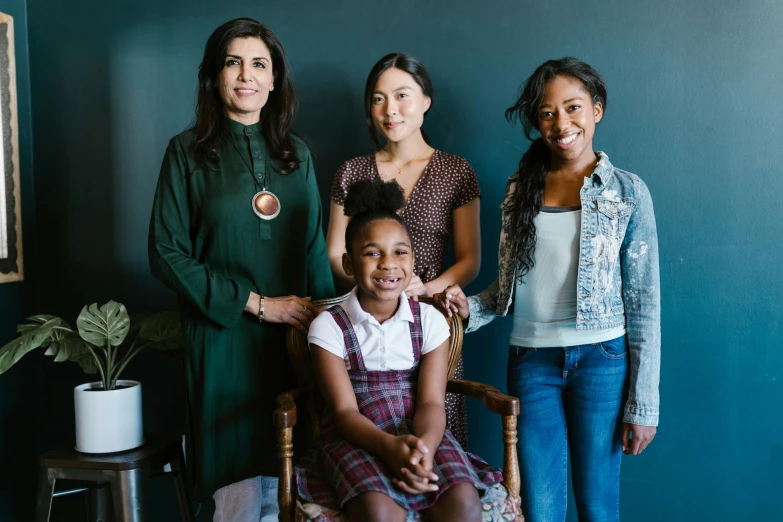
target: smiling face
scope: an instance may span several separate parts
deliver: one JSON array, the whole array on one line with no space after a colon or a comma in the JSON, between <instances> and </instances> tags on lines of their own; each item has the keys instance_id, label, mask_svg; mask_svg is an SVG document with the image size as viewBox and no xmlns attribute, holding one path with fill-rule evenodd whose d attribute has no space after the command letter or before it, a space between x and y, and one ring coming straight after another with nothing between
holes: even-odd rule
<instances>
[{"instance_id":1,"label":"smiling face","mask_svg":"<svg viewBox=\"0 0 783 522\"><path fill-rule=\"evenodd\" d=\"M564 76L557 76L545 85L544 92L537 114L538 128L545 143L552 152L553 166L565 164L581 163L595 160L592 143L596 125L601 120L603 113L603 105L599 102L593 103L590 95L579 80Z\"/></svg>"},{"instance_id":2,"label":"smiling face","mask_svg":"<svg viewBox=\"0 0 783 522\"><path fill-rule=\"evenodd\" d=\"M424 95L422 89L410 74L395 67L391 67L380 75L371 96L371 112L374 125L378 132L391 142L399 142L410 136L420 132L423 121L424 115L431 105L431 98Z\"/></svg>"},{"instance_id":3,"label":"smiling face","mask_svg":"<svg viewBox=\"0 0 783 522\"><path fill-rule=\"evenodd\" d=\"M404 227L394 219L379 219L367 223L359 234L355 237L348 253L343 254L343 268L349 277L353 276L360 290L360 301L368 312L367 306L396 303L400 295L409 284L413 273L414 257L409 236Z\"/></svg>"},{"instance_id":4,"label":"smiling face","mask_svg":"<svg viewBox=\"0 0 783 522\"><path fill-rule=\"evenodd\" d=\"M261 39L253 37L234 38L229 46L223 68L219 74L218 83L220 96L224 106L224 113L231 119L247 125L257 123L260 118L260 112L268 100L269 92L273 90L275 75L269 50Z\"/></svg>"}]
</instances>

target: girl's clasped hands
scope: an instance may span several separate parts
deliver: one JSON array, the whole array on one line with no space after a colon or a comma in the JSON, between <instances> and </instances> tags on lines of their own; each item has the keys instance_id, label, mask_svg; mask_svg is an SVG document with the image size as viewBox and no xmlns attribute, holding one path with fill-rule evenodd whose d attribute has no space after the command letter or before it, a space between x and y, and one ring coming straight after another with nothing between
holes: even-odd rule
<instances>
[{"instance_id":1,"label":"girl's clasped hands","mask_svg":"<svg viewBox=\"0 0 783 522\"><path fill-rule=\"evenodd\" d=\"M425 442L420 438L413 435L400 435L393 438L383 458L397 476L393 480L394 484L403 491L410 494L419 494L438 490L437 482L439 477L432 472L434 452L430 451Z\"/></svg>"}]
</instances>

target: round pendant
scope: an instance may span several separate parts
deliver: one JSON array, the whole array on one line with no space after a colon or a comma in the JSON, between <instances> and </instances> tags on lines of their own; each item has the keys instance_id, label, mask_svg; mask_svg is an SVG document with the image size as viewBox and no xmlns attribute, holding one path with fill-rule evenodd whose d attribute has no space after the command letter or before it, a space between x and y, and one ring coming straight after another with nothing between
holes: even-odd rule
<instances>
[{"instance_id":1,"label":"round pendant","mask_svg":"<svg viewBox=\"0 0 783 522\"><path fill-rule=\"evenodd\" d=\"M271 220L277 217L280 211L280 201L273 193L265 190L262 190L254 195L252 202L252 207L253 211L258 218L265 220Z\"/></svg>"}]
</instances>

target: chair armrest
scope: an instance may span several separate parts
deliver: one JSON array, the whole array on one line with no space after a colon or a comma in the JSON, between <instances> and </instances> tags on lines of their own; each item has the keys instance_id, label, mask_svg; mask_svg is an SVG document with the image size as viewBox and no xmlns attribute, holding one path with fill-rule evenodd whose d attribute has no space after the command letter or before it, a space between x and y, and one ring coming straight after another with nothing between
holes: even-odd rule
<instances>
[{"instance_id":1,"label":"chair armrest","mask_svg":"<svg viewBox=\"0 0 783 522\"><path fill-rule=\"evenodd\" d=\"M274 413L274 424L276 429L280 429L293 428L297 422L297 410L296 401L305 396L309 391L305 388L297 388L283 393L278 396L277 401L278 408Z\"/></svg>"},{"instance_id":2,"label":"chair armrest","mask_svg":"<svg viewBox=\"0 0 783 522\"><path fill-rule=\"evenodd\" d=\"M491 411L501 415L512 416L518 416L520 412L519 400L515 397L503 394L494 387L484 384L471 381L453 379L448 381L446 391L450 393L454 393L471 397L479 400Z\"/></svg>"}]
</instances>

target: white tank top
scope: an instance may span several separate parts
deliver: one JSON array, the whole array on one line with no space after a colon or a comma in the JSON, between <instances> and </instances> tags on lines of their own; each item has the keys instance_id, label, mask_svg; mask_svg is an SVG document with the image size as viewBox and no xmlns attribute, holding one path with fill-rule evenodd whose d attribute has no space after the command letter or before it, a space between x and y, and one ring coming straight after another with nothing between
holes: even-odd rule
<instances>
[{"instance_id":1,"label":"white tank top","mask_svg":"<svg viewBox=\"0 0 783 522\"><path fill-rule=\"evenodd\" d=\"M514 305L513 326L509 343L514 346L536 348L573 346L607 341L625 335L625 326L593 330L576 330L577 294L577 279L580 250L579 246L581 231L581 210L577 207L543 207L535 219L536 231L536 244L534 253L535 265L524 277L524 283L516 282Z\"/></svg>"}]
</instances>

